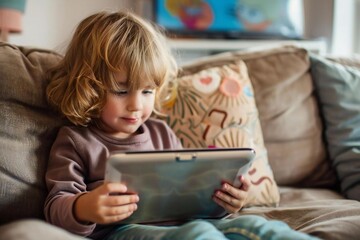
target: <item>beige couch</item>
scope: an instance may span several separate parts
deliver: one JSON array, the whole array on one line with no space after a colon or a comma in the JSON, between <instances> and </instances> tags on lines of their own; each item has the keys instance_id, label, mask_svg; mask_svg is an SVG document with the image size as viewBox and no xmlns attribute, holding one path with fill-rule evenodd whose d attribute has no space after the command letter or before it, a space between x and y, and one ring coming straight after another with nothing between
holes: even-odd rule
<instances>
[{"instance_id":1,"label":"beige couch","mask_svg":"<svg viewBox=\"0 0 360 240\"><path fill-rule=\"evenodd\" d=\"M244 209L240 214L258 214L270 219L284 220L294 229L325 239L357 239L360 235L360 158L360 119L360 101L357 96L360 88L359 62L346 59L326 60L318 56L311 56L306 50L293 47L280 47L276 48L227 53L202 59L184 67L182 75L208 67L213 67L244 60L252 83L268 159L280 190L280 203L276 206L255 206ZM20 47L0 42L0 168L1 172L0 201L0 239L83 239L43 222L43 205L46 192L44 181L44 174L49 149L58 129L65 121L50 109L46 103L44 92L47 82L43 73L57 62L62 56L47 50Z\"/></svg>"}]
</instances>

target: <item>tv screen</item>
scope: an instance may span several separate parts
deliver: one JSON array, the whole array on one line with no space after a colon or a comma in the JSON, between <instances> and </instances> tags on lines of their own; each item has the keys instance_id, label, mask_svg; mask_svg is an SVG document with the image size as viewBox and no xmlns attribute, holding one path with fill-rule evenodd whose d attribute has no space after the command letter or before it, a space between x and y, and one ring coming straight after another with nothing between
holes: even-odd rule
<instances>
[{"instance_id":1,"label":"tv screen","mask_svg":"<svg viewBox=\"0 0 360 240\"><path fill-rule=\"evenodd\" d=\"M303 15L302 6L302 0L155 0L154 7L154 12L155 22L167 30L168 33L178 36L188 36L213 38L287 38L296 39L301 38L302 34Z\"/></svg>"}]
</instances>

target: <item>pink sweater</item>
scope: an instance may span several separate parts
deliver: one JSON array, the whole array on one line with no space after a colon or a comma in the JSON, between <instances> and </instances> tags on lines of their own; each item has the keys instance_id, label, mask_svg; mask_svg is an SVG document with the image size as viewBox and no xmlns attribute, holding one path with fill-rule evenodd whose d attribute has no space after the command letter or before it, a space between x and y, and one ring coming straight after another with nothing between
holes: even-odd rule
<instances>
[{"instance_id":1,"label":"pink sweater","mask_svg":"<svg viewBox=\"0 0 360 240\"><path fill-rule=\"evenodd\" d=\"M119 139L105 134L95 127L91 127L87 128L74 126L61 128L51 150L46 175L46 183L49 192L45 204L45 216L47 221L78 235L87 236L94 238L100 237L103 232L109 231L106 226L97 226L93 224L86 225L79 222L75 219L73 212L73 205L77 197L83 193L94 189L103 183L106 160L112 152L116 151L133 150L151 150L174 149L182 149L181 143L165 122L153 119L149 119L146 123L141 126L138 134L126 139Z\"/></svg>"}]
</instances>

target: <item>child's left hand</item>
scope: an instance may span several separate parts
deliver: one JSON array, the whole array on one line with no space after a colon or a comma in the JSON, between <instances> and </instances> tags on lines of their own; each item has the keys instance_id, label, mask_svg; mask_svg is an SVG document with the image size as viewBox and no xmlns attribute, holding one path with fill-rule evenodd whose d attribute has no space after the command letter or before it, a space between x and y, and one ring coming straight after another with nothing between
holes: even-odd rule
<instances>
[{"instance_id":1,"label":"child's left hand","mask_svg":"<svg viewBox=\"0 0 360 240\"><path fill-rule=\"evenodd\" d=\"M247 196L248 194L248 190L251 184L248 178L244 177L245 176L240 176L239 179L242 184L240 188L237 188L228 183L223 183L221 187L221 189L216 191L213 197L213 199L217 204L221 206L229 213L235 213L242 209L246 201Z\"/></svg>"}]
</instances>

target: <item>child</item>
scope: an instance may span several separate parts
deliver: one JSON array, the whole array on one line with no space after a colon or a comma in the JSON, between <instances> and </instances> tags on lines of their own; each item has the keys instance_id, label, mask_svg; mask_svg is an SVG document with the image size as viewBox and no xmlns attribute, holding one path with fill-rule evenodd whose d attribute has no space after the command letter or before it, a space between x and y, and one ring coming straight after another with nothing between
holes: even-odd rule
<instances>
[{"instance_id":1,"label":"child","mask_svg":"<svg viewBox=\"0 0 360 240\"><path fill-rule=\"evenodd\" d=\"M183 147L172 131L164 122L150 118L155 106L159 104L162 88L168 80L176 76L177 71L175 62L166 46L164 37L152 25L131 13L113 12L101 12L85 18L77 28L63 59L51 73L51 80L47 88L47 96L50 104L62 113L73 125L61 127L51 150L46 177L46 181L49 192L45 204L45 214L47 221L77 234L97 239L223 239L231 238L242 239L253 236L272 238L281 238L285 236L294 239L311 239L307 235L293 231L287 225L277 221L268 221L258 216L245 216L230 220L222 220L212 221L196 220L180 226L156 226L133 224L121 225L121 220L126 219L137 209L137 202L141 201L137 195L115 194L127 192L126 185L119 183L104 183L105 161L114 150L145 150L178 149ZM248 179L241 177L242 187L239 189L225 183L214 197L214 201L230 213L238 212L244 204L250 184Z\"/></svg>"}]
</instances>

